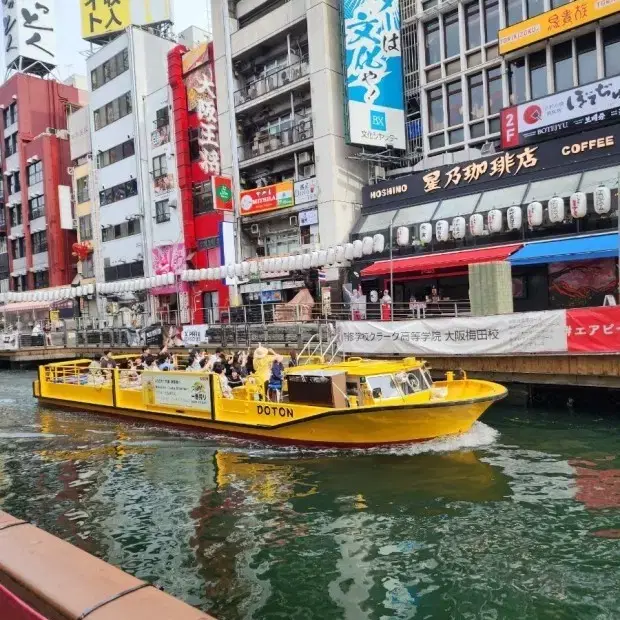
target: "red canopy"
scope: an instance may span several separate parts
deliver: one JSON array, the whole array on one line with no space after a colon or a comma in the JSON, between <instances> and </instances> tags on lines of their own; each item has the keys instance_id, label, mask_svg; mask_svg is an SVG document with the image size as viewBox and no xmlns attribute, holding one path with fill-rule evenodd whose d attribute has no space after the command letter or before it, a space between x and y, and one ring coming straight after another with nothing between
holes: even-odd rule
<instances>
[{"instance_id":1,"label":"red canopy","mask_svg":"<svg viewBox=\"0 0 620 620\"><path fill-rule=\"evenodd\" d=\"M427 272L432 273L439 269L462 267L475 263L482 263L506 260L511 254L521 248L523 244L509 244L500 246L485 247L432 254L396 259L392 261L388 260L379 261L363 269L360 274L364 277L386 275L391 273L390 263L393 262L393 274L417 272Z\"/></svg>"}]
</instances>

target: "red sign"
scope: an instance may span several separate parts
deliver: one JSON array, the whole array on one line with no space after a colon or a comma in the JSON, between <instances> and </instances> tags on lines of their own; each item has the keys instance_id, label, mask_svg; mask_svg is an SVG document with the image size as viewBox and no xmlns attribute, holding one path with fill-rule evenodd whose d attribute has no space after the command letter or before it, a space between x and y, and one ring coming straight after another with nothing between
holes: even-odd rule
<instances>
[{"instance_id":1,"label":"red sign","mask_svg":"<svg viewBox=\"0 0 620 620\"><path fill-rule=\"evenodd\" d=\"M211 177L213 199L214 201L214 209L220 211L233 212L233 197L232 180L230 177L218 175L215 175Z\"/></svg>"},{"instance_id":2,"label":"red sign","mask_svg":"<svg viewBox=\"0 0 620 620\"><path fill-rule=\"evenodd\" d=\"M500 116L501 134L501 145L502 149L508 149L518 147L520 143L520 138L518 128L518 123L517 106L501 110Z\"/></svg>"},{"instance_id":3,"label":"red sign","mask_svg":"<svg viewBox=\"0 0 620 620\"><path fill-rule=\"evenodd\" d=\"M604 353L620 352L620 306L611 306L609 307L587 308L567 310L567 323L568 349L569 353Z\"/></svg>"},{"instance_id":4,"label":"red sign","mask_svg":"<svg viewBox=\"0 0 620 620\"><path fill-rule=\"evenodd\" d=\"M240 210L242 216L251 215L282 208L291 207L294 205L294 185L292 181L285 181L277 184L245 191L241 192L240 197Z\"/></svg>"}]
</instances>

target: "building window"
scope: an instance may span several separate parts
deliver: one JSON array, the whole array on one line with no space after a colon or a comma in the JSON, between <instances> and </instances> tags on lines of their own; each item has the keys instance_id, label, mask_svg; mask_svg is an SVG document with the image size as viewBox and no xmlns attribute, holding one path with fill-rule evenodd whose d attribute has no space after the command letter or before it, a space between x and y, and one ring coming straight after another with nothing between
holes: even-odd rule
<instances>
[{"instance_id":1,"label":"building window","mask_svg":"<svg viewBox=\"0 0 620 620\"><path fill-rule=\"evenodd\" d=\"M7 237L3 236L0 236L0 255L3 254L7 254L8 250Z\"/></svg>"},{"instance_id":2,"label":"building window","mask_svg":"<svg viewBox=\"0 0 620 620\"><path fill-rule=\"evenodd\" d=\"M125 199L137 195L137 181L134 179L129 181L119 184L111 188L100 191L100 205L105 206Z\"/></svg>"},{"instance_id":3,"label":"building window","mask_svg":"<svg viewBox=\"0 0 620 620\"><path fill-rule=\"evenodd\" d=\"M500 112L503 106L502 79L502 74L501 67L499 66L487 71L487 78L489 115L496 114Z\"/></svg>"},{"instance_id":4,"label":"building window","mask_svg":"<svg viewBox=\"0 0 620 620\"><path fill-rule=\"evenodd\" d=\"M465 21L467 45L467 49L470 49L479 47L481 43L481 33L480 14L478 2L474 2L465 6L464 12L465 14Z\"/></svg>"},{"instance_id":5,"label":"building window","mask_svg":"<svg viewBox=\"0 0 620 620\"><path fill-rule=\"evenodd\" d=\"M424 25L425 34L426 58L426 64L431 65L440 62L441 58L439 24L439 19L435 19L428 22Z\"/></svg>"},{"instance_id":6,"label":"building window","mask_svg":"<svg viewBox=\"0 0 620 620\"><path fill-rule=\"evenodd\" d=\"M545 4L544 0L527 0L526 5L527 3L527 18L531 18L544 12L545 8Z\"/></svg>"},{"instance_id":7,"label":"building window","mask_svg":"<svg viewBox=\"0 0 620 620\"><path fill-rule=\"evenodd\" d=\"M36 184L42 182L43 178L43 164L41 160L27 166L27 173L28 187Z\"/></svg>"},{"instance_id":8,"label":"building window","mask_svg":"<svg viewBox=\"0 0 620 620\"><path fill-rule=\"evenodd\" d=\"M597 80L597 65L596 42L596 33L592 32L576 39L578 78L579 86Z\"/></svg>"},{"instance_id":9,"label":"building window","mask_svg":"<svg viewBox=\"0 0 620 620\"><path fill-rule=\"evenodd\" d=\"M572 88L574 84L573 79L572 41L567 41L553 47L554 78L555 84L555 93L567 89Z\"/></svg>"},{"instance_id":10,"label":"building window","mask_svg":"<svg viewBox=\"0 0 620 620\"><path fill-rule=\"evenodd\" d=\"M430 132L434 132L443 129L444 127L443 99L442 88L439 87L428 91L428 94L429 124Z\"/></svg>"},{"instance_id":11,"label":"building window","mask_svg":"<svg viewBox=\"0 0 620 620\"><path fill-rule=\"evenodd\" d=\"M11 195L21 191L20 173L17 172L7 177L7 186L8 194Z\"/></svg>"},{"instance_id":12,"label":"building window","mask_svg":"<svg viewBox=\"0 0 620 620\"><path fill-rule=\"evenodd\" d=\"M468 77L469 105L469 114L470 120L475 120L484 118L484 89L482 72Z\"/></svg>"},{"instance_id":13,"label":"building window","mask_svg":"<svg viewBox=\"0 0 620 620\"><path fill-rule=\"evenodd\" d=\"M451 83L447 85L448 109L448 125L451 126L463 124L463 103L461 83L460 80Z\"/></svg>"},{"instance_id":14,"label":"building window","mask_svg":"<svg viewBox=\"0 0 620 620\"><path fill-rule=\"evenodd\" d=\"M29 200L28 204L29 210L29 219L32 220L45 216L45 197L42 195L33 198Z\"/></svg>"},{"instance_id":15,"label":"building window","mask_svg":"<svg viewBox=\"0 0 620 620\"><path fill-rule=\"evenodd\" d=\"M106 242L120 239L139 234L141 230L140 220L136 218L116 225L112 225L102 228L102 241Z\"/></svg>"},{"instance_id":16,"label":"building window","mask_svg":"<svg viewBox=\"0 0 620 620\"><path fill-rule=\"evenodd\" d=\"M458 55L460 51L459 24L458 11L454 11L445 15L444 16L444 25L445 47L446 58Z\"/></svg>"},{"instance_id":17,"label":"building window","mask_svg":"<svg viewBox=\"0 0 620 620\"><path fill-rule=\"evenodd\" d=\"M34 289L48 288L49 286L49 270L34 272Z\"/></svg>"},{"instance_id":18,"label":"building window","mask_svg":"<svg viewBox=\"0 0 620 620\"><path fill-rule=\"evenodd\" d=\"M133 156L135 153L134 139L130 139L105 151L99 153L97 157L97 164L98 168L103 168L129 157Z\"/></svg>"},{"instance_id":19,"label":"building window","mask_svg":"<svg viewBox=\"0 0 620 620\"><path fill-rule=\"evenodd\" d=\"M530 79L531 99L536 99L548 95L547 77L546 50L542 50L529 56Z\"/></svg>"},{"instance_id":20,"label":"building window","mask_svg":"<svg viewBox=\"0 0 620 620\"><path fill-rule=\"evenodd\" d=\"M94 269L94 261L92 255L81 261L82 274L81 272L82 278L95 278Z\"/></svg>"},{"instance_id":21,"label":"building window","mask_svg":"<svg viewBox=\"0 0 620 620\"><path fill-rule=\"evenodd\" d=\"M22 276L12 277L13 285L13 291L27 291L26 275L20 275Z\"/></svg>"},{"instance_id":22,"label":"building window","mask_svg":"<svg viewBox=\"0 0 620 620\"><path fill-rule=\"evenodd\" d=\"M90 201L89 184L89 177L85 176L80 178L76 180L76 199L78 204L81 204Z\"/></svg>"},{"instance_id":23,"label":"building window","mask_svg":"<svg viewBox=\"0 0 620 620\"><path fill-rule=\"evenodd\" d=\"M102 64L91 71L91 77L92 91L94 91L123 73L129 69L128 49L124 49Z\"/></svg>"},{"instance_id":24,"label":"building window","mask_svg":"<svg viewBox=\"0 0 620 620\"><path fill-rule=\"evenodd\" d=\"M194 215L198 215L212 211L213 211L213 200L210 183L208 182L194 186L193 191L193 211Z\"/></svg>"},{"instance_id":25,"label":"building window","mask_svg":"<svg viewBox=\"0 0 620 620\"><path fill-rule=\"evenodd\" d=\"M144 266L142 261L136 261L131 263L127 263L105 267L104 272L104 278L106 282L122 280L144 276Z\"/></svg>"},{"instance_id":26,"label":"building window","mask_svg":"<svg viewBox=\"0 0 620 620\"><path fill-rule=\"evenodd\" d=\"M18 226L22 224L22 217L21 206L17 205L9 209L9 214L10 226L13 227Z\"/></svg>"},{"instance_id":27,"label":"building window","mask_svg":"<svg viewBox=\"0 0 620 620\"><path fill-rule=\"evenodd\" d=\"M156 179L167 175L167 159L165 154L163 154L153 158L153 178Z\"/></svg>"},{"instance_id":28,"label":"building window","mask_svg":"<svg viewBox=\"0 0 620 620\"><path fill-rule=\"evenodd\" d=\"M200 136L200 130L197 128L191 128L189 131L189 142L190 158L192 162L198 161L200 158L200 146L199 142Z\"/></svg>"},{"instance_id":29,"label":"building window","mask_svg":"<svg viewBox=\"0 0 620 620\"><path fill-rule=\"evenodd\" d=\"M24 237L20 237L15 239L11 242L11 250L13 260L23 258L25 255L25 241Z\"/></svg>"},{"instance_id":30,"label":"building window","mask_svg":"<svg viewBox=\"0 0 620 620\"><path fill-rule=\"evenodd\" d=\"M90 214L88 215L82 216L78 218L79 226L79 237L80 241L87 241L93 239L92 228L92 219Z\"/></svg>"},{"instance_id":31,"label":"building window","mask_svg":"<svg viewBox=\"0 0 620 620\"><path fill-rule=\"evenodd\" d=\"M156 223L162 223L170 221L170 211L169 202L166 198L166 200L162 200L155 203L156 209Z\"/></svg>"},{"instance_id":32,"label":"building window","mask_svg":"<svg viewBox=\"0 0 620 620\"><path fill-rule=\"evenodd\" d=\"M620 24L615 24L604 29L603 32L604 60L605 66L605 76L608 77L616 75L620 73Z\"/></svg>"},{"instance_id":33,"label":"building window","mask_svg":"<svg viewBox=\"0 0 620 620\"><path fill-rule=\"evenodd\" d=\"M10 127L17 122L17 102L14 101L6 108L3 111L4 128L6 129Z\"/></svg>"},{"instance_id":34,"label":"building window","mask_svg":"<svg viewBox=\"0 0 620 620\"><path fill-rule=\"evenodd\" d=\"M128 92L94 111L94 122L95 130L101 129L126 116L132 112L132 106L131 93Z\"/></svg>"},{"instance_id":35,"label":"building window","mask_svg":"<svg viewBox=\"0 0 620 620\"><path fill-rule=\"evenodd\" d=\"M499 19L499 4L498 0L484 0L483 4L484 10L485 40L486 43L497 40L500 23Z\"/></svg>"},{"instance_id":36,"label":"building window","mask_svg":"<svg viewBox=\"0 0 620 620\"><path fill-rule=\"evenodd\" d=\"M159 109L156 113L156 125L158 129L169 125L169 110L168 106Z\"/></svg>"},{"instance_id":37,"label":"building window","mask_svg":"<svg viewBox=\"0 0 620 620\"><path fill-rule=\"evenodd\" d=\"M506 0L506 17L507 25L512 25L519 22L523 20L522 0Z\"/></svg>"},{"instance_id":38,"label":"building window","mask_svg":"<svg viewBox=\"0 0 620 620\"><path fill-rule=\"evenodd\" d=\"M9 157L17 152L17 132L9 136L4 139L4 145L5 157Z\"/></svg>"},{"instance_id":39,"label":"building window","mask_svg":"<svg viewBox=\"0 0 620 620\"><path fill-rule=\"evenodd\" d=\"M35 254L46 252L48 248L47 243L47 236L46 231L39 231L31 234L32 253Z\"/></svg>"},{"instance_id":40,"label":"building window","mask_svg":"<svg viewBox=\"0 0 620 620\"><path fill-rule=\"evenodd\" d=\"M524 58L520 58L510 63L509 68L509 86L510 92L509 96L511 105L513 105L524 102L526 99L526 83L525 60Z\"/></svg>"}]
</instances>

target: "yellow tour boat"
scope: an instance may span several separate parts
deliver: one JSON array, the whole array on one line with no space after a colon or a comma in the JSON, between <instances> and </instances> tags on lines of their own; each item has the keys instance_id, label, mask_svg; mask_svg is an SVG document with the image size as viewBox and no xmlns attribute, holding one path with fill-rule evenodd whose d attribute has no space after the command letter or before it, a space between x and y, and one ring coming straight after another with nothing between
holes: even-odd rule
<instances>
[{"instance_id":1,"label":"yellow tour boat","mask_svg":"<svg viewBox=\"0 0 620 620\"><path fill-rule=\"evenodd\" d=\"M93 368L90 359L42 365L33 387L35 396L43 404L209 431L280 443L330 447L363 447L424 441L468 431L476 420L496 401L506 397L507 388L489 381L468 379L463 373L458 379L449 371L445 381L433 382L425 362L411 357L396 361L353 358L341 362L307 364L286 370L282 390L268 400L267 378L268 366L267 362L241 386L227 392L218 375L206 372L101 369Z\"/></svg>"}]
</instances>

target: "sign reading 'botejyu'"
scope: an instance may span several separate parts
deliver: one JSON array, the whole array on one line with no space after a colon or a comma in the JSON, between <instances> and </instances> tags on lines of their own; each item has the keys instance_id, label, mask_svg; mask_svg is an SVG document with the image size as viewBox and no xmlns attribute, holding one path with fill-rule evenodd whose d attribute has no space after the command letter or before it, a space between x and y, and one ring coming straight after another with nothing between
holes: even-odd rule
<instances>
[{"instance_id":1,"label":"sign reading 'botejyu'","mask_svg":"<svg viewBox=\"0 0 620 620\"><path fill-rule=\"evenodd\" d=\"M43 63L49 70L56 65L57 50L55 28L55 0L1 0L3 19L5 61L6 67L17 67L17 60L24 59L19 67L25 71L34 70L33 63ZM40 73L40 64L35 72Z\"/></svg>"}]
</instances>

